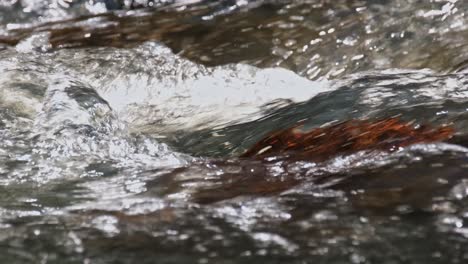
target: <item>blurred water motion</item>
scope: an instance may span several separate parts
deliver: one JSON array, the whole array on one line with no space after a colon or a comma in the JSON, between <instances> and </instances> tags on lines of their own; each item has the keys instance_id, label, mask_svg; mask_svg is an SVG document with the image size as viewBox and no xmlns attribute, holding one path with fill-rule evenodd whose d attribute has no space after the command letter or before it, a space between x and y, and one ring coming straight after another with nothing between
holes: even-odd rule
<instances>
[{"instance_id":1,"label":"blurred water motion","mask_svg":"<svg viewBox=\"0 0 468 264\"><path fill-rule=\"evenodd\" d=\"M126 47L149 40L162 41L176 52L192 60L208 65L244 62L262 67L279 66L289 68L302 75L313 79L323 77L336 78L347 74L370 69L405 68L429 68L444 72L463 69L467 59L465 41L467 33L465 10L466 1L323 1L306 1L247 1L206 1L181 7L182 1L156 8L90 15L65 21L52 22L30 26L7 24L3 42L15 43L34 31L51 31L51 45L58 47L107 46Z\"/></svg>"},{"instance_id":2,"label":"blurred water motion","mask_svg":"<svg viewBox=\"0 0 468 264\"><path fill-rule=\"evenodd\" d=\"M465 175L468 167L468 141L467 4L466 0L408 1L361 1L173 0L167 1L135 0L0 0L0 256L4 263L260 263L465 263L468 257L464 249L468 244L468 183ZM313 140L327 155L317 158L316 145L296 148L286 156L268 147L275 142L261 139L301 123L303 131L333 131L345 144ZM371 130L380 121L404 132L402 137L388 137L384 126ZM257 157L238 158L253 146ZM293 131L286 136L300 142L300 134ZM349 148L354 141L364 143L365 148ZM388 152L387 145L396 146Z\"/></svg>"}]
</instances>

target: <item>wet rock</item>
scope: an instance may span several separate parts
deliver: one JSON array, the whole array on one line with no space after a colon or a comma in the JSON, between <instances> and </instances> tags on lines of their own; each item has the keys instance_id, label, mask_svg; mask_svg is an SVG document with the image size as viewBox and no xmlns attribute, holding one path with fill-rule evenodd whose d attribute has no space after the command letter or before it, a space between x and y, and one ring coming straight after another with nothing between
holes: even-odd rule
<instances>
[{"instance_id":1,"label":"wet rock","mask_svg":"<svg viewBox=\"0 0 468 264\"><path fill-rule=\"evenodd\" d=\"M396 118L390 118L378 121L356 120L352 120L329 126L314 129L308 132L300 132L301 124L271 134L258 142L250 149L241 156L244 158L262 158L280 155L285 155L298 160L302 160L323 161L334 156L342 154L348 154L363 150L377 150L394 151L409 145L419 143L426 143L436 141L442 141L451 138L454 132L452 128L447 126L435 128L426 125L415 127L409 123L405 123Z\"/></svg>"}]
</instances>

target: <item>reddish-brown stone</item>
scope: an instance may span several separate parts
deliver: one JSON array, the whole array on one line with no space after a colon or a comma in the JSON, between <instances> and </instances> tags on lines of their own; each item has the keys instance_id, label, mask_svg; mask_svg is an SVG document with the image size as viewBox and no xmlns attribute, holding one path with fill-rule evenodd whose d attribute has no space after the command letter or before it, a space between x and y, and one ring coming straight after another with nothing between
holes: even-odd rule
<instances>
[{"instance_id":1,"label":"reddish-brown stone","mask_svg":"<svg viewBox=\"0 0 468 264\"><path fill-rule=\"evenodd\" d=\"M374 150L393 151L412 144L442 141L451 138L454 132L453 128L448 126L436 127L431 127L427 125L415 126L410 123L401 122L398 118L390 118L376 121L356 120L351 120L328 126L313 129L308 132L301 132L302 123L290 128L272 133L258 142L240 157L249 158L262 158L274 156L287 156L293 159L301 160L322 161L337 155L350 153L363 150Z\"/></svg>"}]
</instances>

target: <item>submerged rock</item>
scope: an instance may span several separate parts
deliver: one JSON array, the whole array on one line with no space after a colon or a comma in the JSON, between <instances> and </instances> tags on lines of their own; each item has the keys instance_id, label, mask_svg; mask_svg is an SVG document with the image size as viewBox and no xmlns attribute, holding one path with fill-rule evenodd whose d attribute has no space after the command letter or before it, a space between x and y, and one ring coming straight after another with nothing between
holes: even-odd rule
<instances>
[{"instance_id":1,"label":"submerged rock","mask_svg":"<svg viewBox=\"0 0 468 264\"><path fill-rule=\"evenodd\" d=\"M210 179L215 187L201 188L193 192L193 200L201 204L216 202L240 196L268 196L281 193L292 189L307 182L311 183L315 186L323 185L330 187L349 177L351 171L357 171L358 175L372 174L372 169L365 163L373 163L380 167L384 166L385 162L379 162L379 156L388 161L404 157L395 154L393 158L386 153L396 151L414 144L450 140L454 134L454 129L450 126L435 127L427 125L416 126L411 123L402 121L398 118L388 118L375 121L367 120L349 120L336 124L313 129L307 132L300 131L302 123L283 130L273 132L252 146L248 151L241 155L241 160L228 162L222 161L210 161L208 167L221 168L226 171L235 164L239 169L234 173L225 172L219 179ZM446 144L449 149L456 149L454 145ZM368 172L359 172L360 167Z\"/></svg>"},{"instance_id":2,"label":"submerged rock","mask_svg":"<svg viewBox=\"0 0 468 264\"><path fill-rule=\"evenodd\" d=\"M395 151L402 147L417 143L426 143L436 141L442 141L451 138L454 132L453 128L448 126L433 128L427 125L415 127L410 123L401 122L398 118L389 118L377 121L357 120L351 120L329 126L314 129L308 132L300 132L301 124L280 131L274 132L258 142L255 145L242 155L242 157L250 157L263 158L271 156L284 155L288 155L293 159L318 161L322 161L334 156L341 154L348 154L366 149L377 150Z\"/></svg>"}]
</instances>

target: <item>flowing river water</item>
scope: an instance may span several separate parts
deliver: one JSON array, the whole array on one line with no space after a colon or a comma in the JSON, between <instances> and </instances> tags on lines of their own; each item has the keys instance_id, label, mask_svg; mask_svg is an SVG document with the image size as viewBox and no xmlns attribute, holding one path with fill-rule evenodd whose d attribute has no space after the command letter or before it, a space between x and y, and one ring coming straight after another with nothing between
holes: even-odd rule
<instances>
[{"instance_id":1,"label":"flowing river water","mask_svg":"<svg viewBox=\"0 0 468 264\"><path fill-rule=\"evenodd\" d=\"M236 0L154 0L0 0L0 263L396 263L466 263L468 259L468 111L468 0L306 0L300 1ZM336 155L324 161L242 159L240 155L269 133L301 122L310 129L353 119L378 120L395 116L415 127L425 124L454 127L455 135L450 141L414 144L391 152L374 150Z\"/></svg>"}]
</instances>

